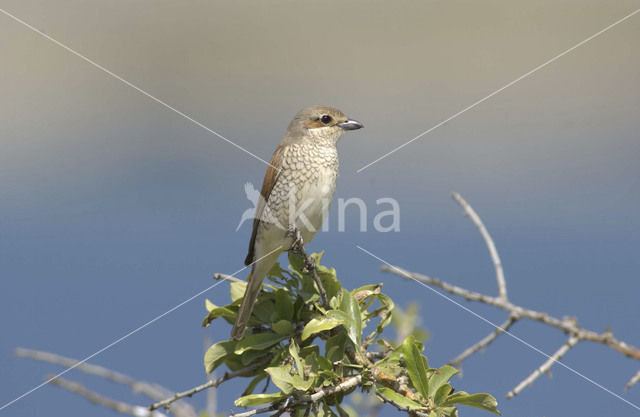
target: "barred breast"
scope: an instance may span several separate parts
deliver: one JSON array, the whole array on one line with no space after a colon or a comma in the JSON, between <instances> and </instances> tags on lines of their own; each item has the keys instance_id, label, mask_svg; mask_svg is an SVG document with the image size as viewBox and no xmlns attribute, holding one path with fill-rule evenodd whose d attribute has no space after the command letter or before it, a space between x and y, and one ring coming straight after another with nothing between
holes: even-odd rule
<instances>
[{"instance_id":1,"label":"barred breast","mask_svg":"<svg viewBox=\"0 0 640 417\"><path fill-rule=\"evenodd\" d=\"M289 145L283 152L280 167L281 171L268 199L267 204L268 210L280 226L287 229L292 223L301 231L305 242L309 242L316 232L321 228L333 197L338 173L338 157L335 145L307 141Z\"/></svg>"}]
</instances>

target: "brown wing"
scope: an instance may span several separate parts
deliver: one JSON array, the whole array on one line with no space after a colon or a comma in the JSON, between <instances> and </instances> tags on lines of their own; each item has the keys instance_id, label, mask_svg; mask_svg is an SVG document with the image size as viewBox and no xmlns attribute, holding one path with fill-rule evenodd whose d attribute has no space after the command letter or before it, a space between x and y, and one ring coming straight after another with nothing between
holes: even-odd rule
<instances>
[{"instance_id":1,"label":"brown wing","mask_svg":"<svg viewBox=\"0 0 640 417\"><path fill-rule=\"evenodd\" d=\"M253 227L249 247L248 254L244 262L246 266L250 264L254 261L254 247L258 229L265 205L280 173L280 157L284 148L283 146L278 146L273 155L265 175L260 193L261 197L258 202L253 222Z\"/></svg>"}]
</instances>

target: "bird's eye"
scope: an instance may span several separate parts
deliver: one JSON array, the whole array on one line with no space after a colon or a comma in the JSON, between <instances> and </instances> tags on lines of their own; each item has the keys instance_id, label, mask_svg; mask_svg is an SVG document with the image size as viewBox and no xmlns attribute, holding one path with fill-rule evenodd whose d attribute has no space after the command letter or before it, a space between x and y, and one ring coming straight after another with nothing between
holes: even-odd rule
<instances>
[{"instance_id":1,"label":"bird's eye","mask_svg":"<svg viewBox=\"0 0 640 417\"><path fill-rule=\"evenodd\" d=\"M332 117L328 115L323 115L321 118L322 123L324 124L328 124L332 121Z\"/></svg>"}]
</instances>

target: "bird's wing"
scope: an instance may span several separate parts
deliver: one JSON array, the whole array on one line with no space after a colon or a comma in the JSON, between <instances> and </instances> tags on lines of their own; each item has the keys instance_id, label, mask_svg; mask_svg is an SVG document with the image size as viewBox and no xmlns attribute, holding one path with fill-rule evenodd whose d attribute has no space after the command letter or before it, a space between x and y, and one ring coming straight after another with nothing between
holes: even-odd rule
<instances>
[{"instance_id":1,"label":"bird's wing","mask_svg":"<svg viewBox=\"0 0 640 417\"><path fill-rule=\"evenodd\" d=\"M280 160L284 148L281 144L275 151L272 157L264 178L262 187L260 193L262 198L259 198L253 223L253 227L249 247L248 254L245 260L245 265L251 264L254 260L254 247L258 229L262 215L271 192L280 174Z\"/></svg>"}]
</instances>

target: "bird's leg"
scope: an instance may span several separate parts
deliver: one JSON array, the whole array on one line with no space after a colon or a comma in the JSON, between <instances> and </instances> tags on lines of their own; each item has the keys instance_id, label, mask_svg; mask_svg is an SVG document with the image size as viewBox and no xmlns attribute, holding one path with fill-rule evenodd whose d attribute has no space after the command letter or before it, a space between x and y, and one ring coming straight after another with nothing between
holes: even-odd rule
<instances>
[{"instance_id":1,"label":"bird's leg","mask_svg":"<svg viewBox=\"0 0 640 417\"><path fill-rule=\"evenodd\" d=\"M292 252L301 254L304 260L304 264L303 273L311 273L318 290L322 303L325 309L329 309L329 305L326 293L323 286L316 269L315 259L312 257L307 255L301 233L299 229L293 225L290 225L285 236L293 237L293 241L289 249Z\"/></svg>"},{"instance_id":2,"label":"bird's leg","mask_svg":"<svg viewBox=\"0 0 640 417\"><path fill-rule=\"evenodd\" d=\"M289 249L289 251L296 253L304 253L304 242L300 230L294 225L289 225L288 229L285 236L293 238L293 241Z\"/></svg>"}]
</instances>

